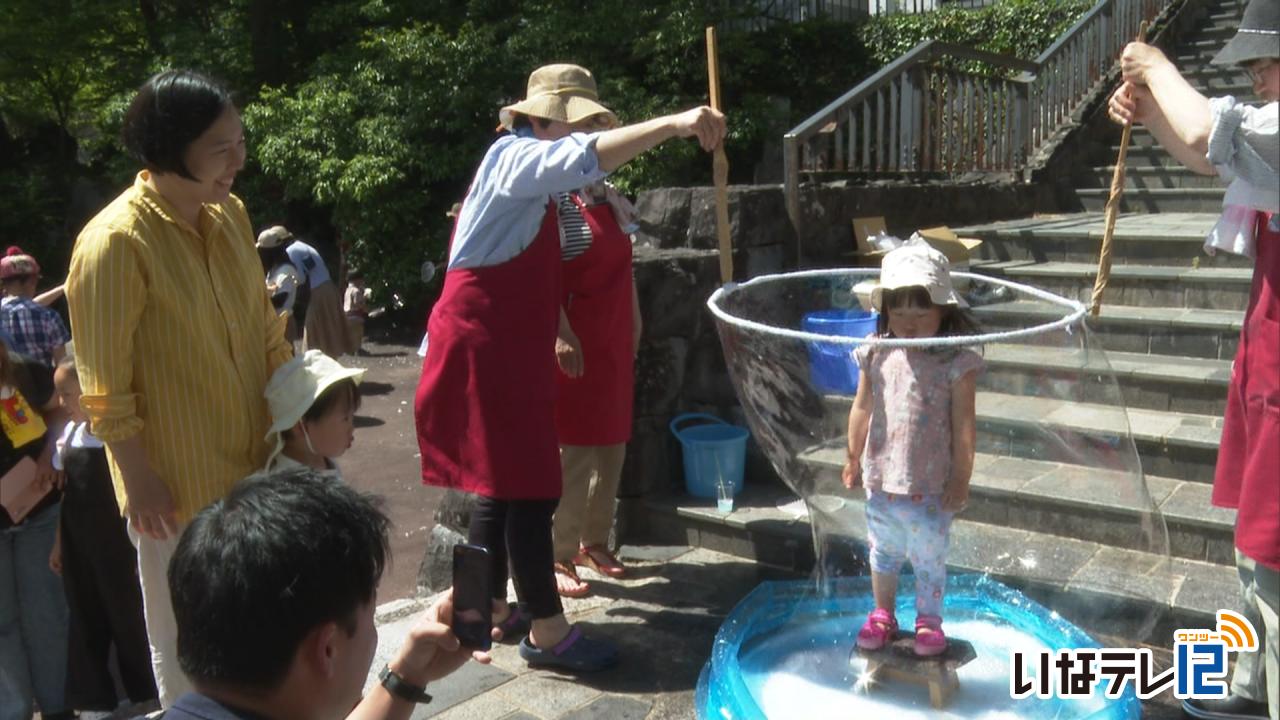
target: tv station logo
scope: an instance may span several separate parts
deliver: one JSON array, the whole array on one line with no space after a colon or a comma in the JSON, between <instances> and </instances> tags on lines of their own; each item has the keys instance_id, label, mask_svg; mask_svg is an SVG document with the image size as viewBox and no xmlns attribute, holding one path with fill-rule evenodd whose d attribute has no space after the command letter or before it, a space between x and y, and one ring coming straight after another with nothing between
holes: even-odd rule
<instances>
[{"instance_id":1,"label":"tv station logo","mask_svg":"<svg viewBox=\"0 0 1280 720\"><path fill-rule=\"evenodd\" d=\"M1044 699L1090 697L1101 685L1106 698L1119 698L1130 684L1139 699L1149 699L1172 688L1176 698L1214 699L1227 697L1227 653L1257 652L1259 645L1257 632L1248 619L1233 611L1219 609L1216 630L1186 629L1174 632L1174 665L1163 672L1157 673L1150 648L1097 648L1046 650L1035 653L1012 652L1010 687L1011 698L1019 699L1033 696Z\"/></svg>"}]
</instances>

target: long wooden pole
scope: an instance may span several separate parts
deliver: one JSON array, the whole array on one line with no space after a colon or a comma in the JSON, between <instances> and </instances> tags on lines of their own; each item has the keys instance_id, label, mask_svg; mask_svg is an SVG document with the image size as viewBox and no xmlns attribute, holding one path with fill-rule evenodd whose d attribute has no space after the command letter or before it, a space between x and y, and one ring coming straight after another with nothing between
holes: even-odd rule
<instances>
[{"instance_id":1,"label":"long wooden pole","mask_svg":"<svg viewBox=\"0 0 1280 720\"><path fill-rule=\"evenodd\" d=\"M723 285L733 280L733 263L729 221L727 184L728 172L728 162L724 151L723 142L714 149L713 160L713 178L715 190L716 216L721 279ZM710 107L722 111L721 100L716 33L714 27L706 27L706 36Z\"/></svg>"},{"instance_id":2,"label":"long wooden pole","mask_svg":"<svg viewBox=\"0 0 1280 720\"><path fill-rule=\"evenodd\" d=\"M1124 188L1127 153L1132 131L1132 122L1126 122L1123 128L1117 160L1111 184L1109 198L1105 207L1104 231L1099 260L1099 264L1091 299L1090 313L1093 318L1100 315L1103 294L1109 281L1112 257L1114 229ZM1144 20L1140 25L1137 37L1137 42L1145 42L1147 24Z\"/></svg>"}]
</instances>

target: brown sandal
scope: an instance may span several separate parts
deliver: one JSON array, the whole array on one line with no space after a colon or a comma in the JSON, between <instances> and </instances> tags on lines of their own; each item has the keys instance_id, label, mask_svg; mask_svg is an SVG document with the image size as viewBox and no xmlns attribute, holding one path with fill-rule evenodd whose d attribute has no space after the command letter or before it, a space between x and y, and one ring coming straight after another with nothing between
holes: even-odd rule
<instances>
[{"instance_id":1,"label":"brown sandal","mask_svg":"<svg viewBox=\"0 0 1280 720\"><path fill-rule=\"evenodd\" d=\"M568 564L555 561L554 566L557 593L562 596L572 598L583 598L590 594L590 585L580 578L573 564ZM570 587L566 581L576 583L577 587Z\"/></svg>"},{"instance_id":2,"label":"brown sandal","mask_svg":"<svg viewBox=\"0 0 1280 720\"><path fill-rule=\"evenodd\" d=\"M611 578L623 578L626 573L626 568L606 546L602 545L582 546L574 560L575 564L591 568L594 571Z\"/></svg>"}]
</instances>

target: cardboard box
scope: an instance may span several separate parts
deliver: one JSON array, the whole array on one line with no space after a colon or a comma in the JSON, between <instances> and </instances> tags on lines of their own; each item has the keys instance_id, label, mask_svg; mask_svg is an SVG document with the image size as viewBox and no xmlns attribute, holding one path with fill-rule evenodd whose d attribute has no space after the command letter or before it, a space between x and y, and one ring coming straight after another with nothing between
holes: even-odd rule
<instances>
[{"instance_id":1,"label":"cardboard box","mask_svg":"<svg viewBox=\"0 0 1280 720\"><path fill-rule=\"evenodd\" d=\"M968 265L972 251L982 244L982 240L974 238L962 238L958 236L945 225L916 231L931 245L946 255L953 266Z\"/></svg>"}]
</instances>

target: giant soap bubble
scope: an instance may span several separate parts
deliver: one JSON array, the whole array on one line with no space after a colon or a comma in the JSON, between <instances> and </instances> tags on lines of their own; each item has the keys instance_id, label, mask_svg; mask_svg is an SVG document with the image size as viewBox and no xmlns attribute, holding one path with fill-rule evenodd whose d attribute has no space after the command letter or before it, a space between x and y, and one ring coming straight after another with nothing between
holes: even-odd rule
<instances>
[{"instance_id":1,"label":"giant soap bubble","mask_svg":"<svg viewBox=\"0 0 1280 720\"><path fill-rule=\"evenodd\" d=\"M846 361L859 344L933 351L946 346L971 345L985 356L977 393L977 451L968 505L952 524L943 623L949 638L970 641L978 657L956 671L960 687L944 704L949 717L1136 717L1138 704L1131 690L1119 700L1010 698L1011 652L1080 647L1130 646L1149 637L1166 612L1175 589L1164 522L1149 492L1118 384L1099 345L1091 339L1082 304L1003 279L955 272L956 288L969 299L983 335L948 338L885 340L809 332L814 319L857 306L854 285L877 277L877 269L837 269L764 276L718 290L707 303L717 320L726 360L753 435L781 479L796 493L811 523L817 564L812 581L761 585L725 621L699 687L699 715L704 718L755 719L937 716L928 690L906 683L868 678L866 661L854 649L854 637L874 605L868 580L865 494L841 484L851 392L824 364L833 353ZM916 613L909 565L898 589L896 614L903 630L911 631Z\"/></svg>"}]
</instances>

